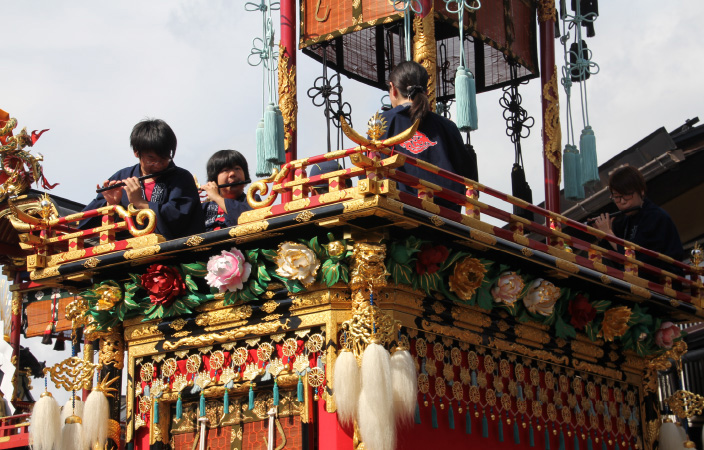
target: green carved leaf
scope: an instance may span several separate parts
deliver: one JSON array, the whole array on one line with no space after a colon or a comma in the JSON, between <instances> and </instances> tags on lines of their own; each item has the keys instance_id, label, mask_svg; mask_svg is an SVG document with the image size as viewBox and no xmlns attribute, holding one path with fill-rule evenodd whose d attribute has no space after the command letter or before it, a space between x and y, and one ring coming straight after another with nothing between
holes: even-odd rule
<instances>
[{"instance_id":1,"label":"green carved leaf","mask_svg":"<svg viewBox=\"0 0 704 450\"><path fill-rule=\"evenodd\" d=\"M256 280L253 279L248 282L249 289L254 296L256 297L264 293L266 289L262 287Z\"/></svg>"},{"instance_id":2,"label":"green carved leaf","mask_svg":"<svg viewBox=\"0 0 704 450\"><path fill-rule=\"evenodd\" d=\"M442 280L438 272L432 274L426 273L419 277L419 285L422 290L426 292L430 296L432 291L440 291L440 284Z\"/></svg>"},{"instance_id":3,"label":"green carved leaf","mask_svg":"<svg viewBox=\"0 0 704 450\"><path fill-rule=\"evenodd\" d=\"M256 266L257 268L257 277L260 283L264 284L268 284L271 280L271 277L264 263L260 263Z\"/></svg>"},{"instance_id":4,"label":"green carved leaf","mask_svg":"<svg viewBox=\"0 0 704 450\"><path fill-rule=\"evenodd\" d=\"M224 305L231 305L235 303L237 299L237 293L228 291L224 294Z\"/></svg>"},{"instance_id":5,"label":"green carved leaf","mask_svg":"<svg viewBox=\"0 0 704 450\"><path fill-rule=\"evenodd\" d=\"M200 262L181 264L181 268L186 275L196 276L201 278L206 276L207 272L207 267L206 263Z\"/></svg>"},{"instance_id":6,"label":"green carved leaf","mask_svg":"<svg viewBox=\"0 0 704 450\"><path fill-rule=\"evenodd\" d=\"M122 303L125 305L127 309L137 309L139 308L139 304L134 300L134 293L132 292L125 292L124 299Z\"/></svg>"},{"instance_id":7,"label":"green carved leaf","mask_svg":"<svg viewBox=\"0 0 704 450\"><path fill-rule=\"evenodd\" d=\"M392 280L397 284L413 285L412 284L413 269L410 266L393 263L391 272Z\"/></svg>"},{"instance_id":8,"label":"green carved leaf","mask_svg":"<svg viewBox=\"0 0 704 450\"><path fill-rule=\"evenodd\" d=\"M493 299L490 294L489 290L481 286L477 291L476 295L477 301L477 305L481 308L487 310L491 310L494 305Z\"/></svg>"},{"instance_id":9,"label":"green carved leaf","mask_svg":"<svg viewBox=\"0 0 704 450\"><path fill-rule=\"evenodd\" d=\"M557 316L555 321L555 325L556 337L564 339L572 339L576 337L576 331L574 327L564 321L561 316Z\"/></svg>"},{"instance_id":10,"label":"green carved leaf","mask_svg":"<svg viewBox=\"0 0 704 450\"><path fill-rule=\"evenodd\" d=\"M444 261L440 268L440 271L443 272L449 268L456 262L460 259L466 256L469 256L469 254L465 252L461 252L457 251L459 252L452 252L448 258Z\"/></svg>"},{"instance_id":11,"label":"green carved leaf","mask_svg":"<svg viewBox=\"0 0 704 450\"><path fill-rule=\"evenodd\" d=\"M323 282L329 287L333 286L338 281L340 276L338 268L339 265L328 259L323 264L321 268Z\"/></svg>"},{"instance_id":12,"label":"green carved leaf","mask_svg":"<svg viewBox=\"0 0 704 450\"><path fill-rule=\"evenodd\" d=\"M268 260L273 263L275 263L276 259L277 251L275 250L265 250L261 249L261 254Z\"/></svg>"},{"instance_id":13,"label":"green carved leaf","mask_svg":"<svg viewBox=\"0 0 704 450\"><path fill-rule=\"evenodd\" d=\"M324 260L327 256L327 254L324 248L319 244L317 235L311 239L309 243L303 241L303 243L309 246L314 252L317 256L319 260Z\"/></svg>"},{"instance_id":14,"label":"green carved leaf","mask_svg":"<svg viewBox=\"0 0 704 450\"><path fill-rule=\"evenodd\" d=\"M187 274L184 278L184 281L188 289L192 292L196 292L198 291L198 287L197 285L192 278L191 275Z\"/></svg>"},{"instance_id":15,"label":"green carved leaf","mask_svg":"<svg viewBox=\"0 0 704 450\"><path fill-rule=\"evenodd\" d=\"M347 264L341 263L339 265L338 263L340 278L340 280L345 283L349 283L349 268Z\"/></svg>"},{"instance_id":16,"label":"green carved leaf","mask_svg":"<svg viewBox=\"0 0 704 450\"><path fill-rule=\"evenodd\" d=\"M595 308L597 312L602 314L610 307L611 303L610 301L604 300L597 300L599 301L595 301L591 302L591 306Z\"/></svg>"}]
</instances>

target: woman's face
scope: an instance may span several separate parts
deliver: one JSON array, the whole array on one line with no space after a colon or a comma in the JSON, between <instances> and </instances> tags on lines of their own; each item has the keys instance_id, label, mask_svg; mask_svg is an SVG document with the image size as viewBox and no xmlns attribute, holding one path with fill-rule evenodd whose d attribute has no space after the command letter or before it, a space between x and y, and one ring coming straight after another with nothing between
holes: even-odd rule
<instances>
[{"instance_id":1,"label":"woman's face","mask_svg":"<svg viewBox=\"0 0 704 450\"><path fill-rule=\"evenodd\" d=\"M643 193L634 192L626 194L619 193L615 191L612 191L611 199L621 211L642 206L643 200Z\"/></svg>"},{"instance_id":2,"label":"woman's face","mask_svg":"<svg viewBox=\"0 0 704 450\"><path fill-rule=\"evenodd\" d=\"M231 168L226 168L219 172L217 179L217 184L220 185L236 182L245 181L244 170L238 165ZM225 198L234 199L240 196L245 188L244 184L239 186L235 186L223 188L220 188L220 194Z\"/></svg>"}]
</instances>

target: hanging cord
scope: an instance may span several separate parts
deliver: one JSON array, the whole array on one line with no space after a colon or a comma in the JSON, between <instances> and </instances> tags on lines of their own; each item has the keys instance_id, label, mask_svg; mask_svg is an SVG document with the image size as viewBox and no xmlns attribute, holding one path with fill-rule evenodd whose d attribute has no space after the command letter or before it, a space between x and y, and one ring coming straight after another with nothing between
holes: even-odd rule
<instances>
[{"instance_id":1,"label":"hanging cord","mask_svg":"<svg viewBox=\"0 0 704 450\"><path fill-rule=\"evenodd\" d=\"M521 146L521 139L526 139L530 134L531 129L534 125L535 121L533 117L528 115L526 110L522 106L522 97L518 91L518 87L526 82L518 82L518 65L513 59L507 59L511 80L509 85L503 88L504 93L502 97L499 101L501 107L504 109L503 116L506 122L506 134L514 145L515 157L515 163L523 168L523 160Z\"/></svg>"},{"instance_id":2,"label":"hanging cord","mask_svg":"<svg viewBox=\"0 0 704 450\"><path fill-rule=\"evenodd\" d=\"M451 14L457 14L458 16L459 40L461 44L460 47L460 53L459 66L466 67L465 63L464 44L464 11L472 12L481 8L481 4L480 0L474 0L470 2L466 0L443 0L446 6L446 10Z\"/></svg>"},{"instance_id":3,"label":"hanging cord","mask_svg":"<svg viewBox=\"0 0 704 450\"><path fill-rule=\"evenodd\" d=\"M411 12L417 15L421 15L423 10L419 0L401 0L393 3L394 10L403 14L404 22L404 37L405 61L412 61L412 47L411 43L412 29L412 21Z\"/></svg>"},{"instance_id":4,"label":"hanging cord","mask_svg":"<svg viewBox=\"0 0 704 450\"><path fill-rule=\"evenodd\" d=\"M245 10L249 12L255 12L260 11L262 14L262 37L253 38L250 54L247 59L249 65L255 67L261 64L264 72L263 97L262 97L263 109L267 100L277 104L277 70L278 52L276 48L274 39L275 35L271 12L280 10L280 3L269 0L263 0L259 3L249 2L245 3Z\"/></svg>"}]
</instances>

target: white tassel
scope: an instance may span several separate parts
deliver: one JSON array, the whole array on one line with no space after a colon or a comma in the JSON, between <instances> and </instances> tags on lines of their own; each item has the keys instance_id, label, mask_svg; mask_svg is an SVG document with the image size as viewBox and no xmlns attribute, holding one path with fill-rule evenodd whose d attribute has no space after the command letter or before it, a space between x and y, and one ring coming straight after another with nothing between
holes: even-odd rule
<instances>
[{"instance_id":1,"label":"white tassel","mask_svg":"<svg viewBox=\"0 0 704 450\"><path fill-rule=\"evenodd\" d=\"M49 391L41 394L40 399L35 403L30 420L31 425L29 431L33 450L51 450L56 444L57 448L61 436L60 407Z\"/></svg>"},{"instance_id":2,"label":"white tassel","mask_svg":"<svg viewBox=\"0 0 704 450\"><path fill-rule=\"evenodd\" d=\"M61 434L61 450L79 450L83 449L82 444L82 430L81 419L77 416L74 415L67 418Z\"/></svg>"},{"instance_id":3,"label":"white tassel","mask_svg":"<svg viewBox=\"0 0 704 450\"><path fill-rule=\"evenodd\" d=\"M361 371L362 375L362 387L360 395L357 420L361 437L367 450L394 450L396 446L396 438L393 405L393 396L391 383L390 356L384 347L375 343L368 345L363 355Z\"/></svg>"},{"instance_id":4,"label":"white tassel","mask_svg":"<svg viewBox=\"0 0 704 450\"><path fill-rule=\"evenodd\" d=\"M339 355L335 363L334 376L334 392L339 422L344 426L352 424L356 416L360 391L360 374L356 359L353 353L348 350L344 350Z\"/></svg>"},{"instance_id":5,"label":"white tassel","mask_svg":"<svg viewBox=\"0 0 704 450\"><path fill-rule=\"evenodd\" d=\"M677 426L670 421L667 421L662 424L660 428L659 439L659 448L662 450L680 450L683 448L684 440Z\"/></svg>"},{"instance_id":6,"label":"white tassel","mask_svg":"<svg viewBox=\"0 0 704 450\"><path fill-rule=\"evenodd\" d=\"M109 407L108 400L102 391L94 389L89 395L85 403L85 412L83 420L83 447L90 449L97 445L98 448L103 448L107 439L109 416Z\"/></svg>"},{"instance_id":7,"label":"white tassel","mask_svg":"<svg viewBox=\"0 0 704 450\"><path fill-rule=\"evenodd\" d=\"M392 356L390 362L393 391L394 412L396 417L397 422L403 425L408 425L413 422L416 407L417 397L417 376L414 361L408 350L398 349Z\"/></svg>"},{"instance_id":8,"label":"white tassel","mask_svg":"<svg viewBox=\"0 0 704 450\"><path fill-rule=\"evenodd\" d=\"M60 423L63 424L65 423L66 419L73 415L83 419L84 403L78 396L75 396L75 408L71 397L64 405L61 411Z\"/></svg>"}]
</instances>

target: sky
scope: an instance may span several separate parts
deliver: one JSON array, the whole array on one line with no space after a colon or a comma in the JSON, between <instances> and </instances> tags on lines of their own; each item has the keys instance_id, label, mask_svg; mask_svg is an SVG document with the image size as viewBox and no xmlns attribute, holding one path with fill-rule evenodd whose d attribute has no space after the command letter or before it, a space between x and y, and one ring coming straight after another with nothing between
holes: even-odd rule
<instances>
[{"instance_id":1,"label":"sky","mask_svg":"<svg viewBox=\"0 0 704 450\"><path fill-rule=\"evenodd\" d=\"M205 182L205 162L214 151L227 148L239 150L246 156L254 179L256 126L262 115L262 68L247 65L253 39L261 35L261 13L246 12L243 0L124 0L111 2L80 0L0 0L3 45L0 54L0 107L19 120L19 128L50 129L31 150L44 156L44 173L51 183L61 183L49 193L87 204L95 195L94 186L121 168L137 163L128 143L132 126L146 117L161 118L171 125L179 140L175 163L190 170L201 182ZM704 53L701 35L704 1L688 0L627 2L602 0L594 37L587 40L600 71L587 82L590 121L596 135L598 158L601 164L659 128L674 129L695 116L704 115L704 90L700 82L704 67ZM479 159L479 182L509 194L513 147L505 133L499 90L478 95L479 129L471 135ZM326 152L325 125L322 110L314 107L305 93L322 71L321 65L298 53L299 159ZM544 199L539 78L520 88L528 113L536 118L536 125L522 145L527 176L536 204ZM343 77L343 100L351 103L354 128L363 133L368 118L378 109L382 92ZM49 355L51 347L40 346L40 357ZM558 67L562 65L562 50L557 46ZM566 114L561 110L563 128ZM576 117L578 132L582 121ZM348 140L342 147L353 147Z\"/></svg>"}]
</instances>

